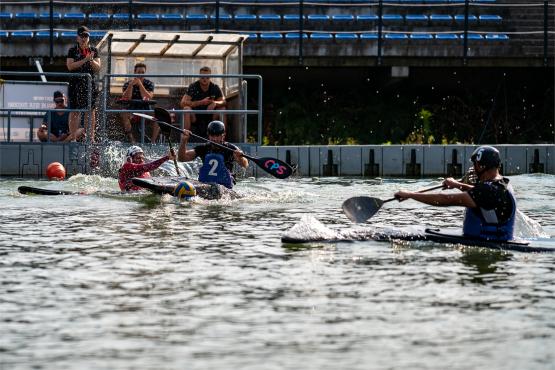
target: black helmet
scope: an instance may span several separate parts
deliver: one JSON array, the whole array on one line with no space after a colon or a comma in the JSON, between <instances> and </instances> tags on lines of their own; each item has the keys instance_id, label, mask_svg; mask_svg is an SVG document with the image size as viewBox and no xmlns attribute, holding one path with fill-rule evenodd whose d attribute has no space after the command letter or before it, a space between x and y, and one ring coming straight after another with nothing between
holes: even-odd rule
<instances>
[{"instance_id":1,"label":"black helmet","mask_svg":"<svg viewBox=\"0 0 555 370\"><path fill-rule=\"evenodd\" d=\"M470 161L476 164L476 163L482 166L486 169L495 168L499 168L501 163L499 151L495 148L491 146L480 146L473 152L471 156Z\"/></svg>"},{"instance_id":2,"label":"black helmet","mask_svg":"<svg viewBox=\"0 0 555 370\"><path fill-rule=\"evenodd\" d=\"M211 122L210 122L207 127L207 134L213 136L217 136L222 134L225 133L225 126L223 122L216 120Z\"/></svg>"}]
</instances>

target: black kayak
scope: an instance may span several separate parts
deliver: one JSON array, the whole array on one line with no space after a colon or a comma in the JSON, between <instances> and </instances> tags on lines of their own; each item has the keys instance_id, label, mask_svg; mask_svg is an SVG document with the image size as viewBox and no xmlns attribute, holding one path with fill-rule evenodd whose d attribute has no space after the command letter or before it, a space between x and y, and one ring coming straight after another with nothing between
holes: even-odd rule
<instances>
[{"instance_id":1,"label":"black kayak","mask_svg":"<svg viewBox=\"0 0 555 370\"><path fill-rule=\"evenodd\" d=\"M333 234L315 235L306 237L285 235L281 237L282 243L291 243L296 244L300 243L321 242L348 242L369 240L380 241L388 241L430 242L442 244L472 246L500 250L507 250L525 252L555 252L555 247L538 247L530 246L528 241L524 240L499 241L468 237L463 235L460 230L446 230L426 228L418 232L403 231L397 232L374 230L375 231L363 230L358 230L339 232Z\"/></svg>"},{"instance_id":2,"label":"black kayak","mask_svg":"<svg viewBox=\"0 0 555 370\"><path fill-rule=\"evenodd\" d=\"M234 199L241 197L236 192L221 185L213 183L204 183L183 177L152 177L150 178L133 178L132 180L133 184L157 194L167 194L174 195L175 188L180 182L185 181L193 184L199 197L209 200L215 200L227 197L227 198Z\"/></svg>"}]
</instances>

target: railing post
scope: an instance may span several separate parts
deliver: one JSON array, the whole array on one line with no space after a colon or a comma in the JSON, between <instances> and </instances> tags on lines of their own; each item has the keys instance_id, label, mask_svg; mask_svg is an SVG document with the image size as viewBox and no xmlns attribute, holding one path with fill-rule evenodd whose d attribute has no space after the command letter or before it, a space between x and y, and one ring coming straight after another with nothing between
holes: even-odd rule
<instances>
[{"instance_id":1,"label":"railing post","mask_svg":"<svg viewBox=\"0 0 555 370\"><path fill-rule=\"evenodd\" d=\"M469 21L468 23L469 11L469 0L465 0L465 8L464 12L465 16L464 21L464 29L463 50L463 65L467 66L468 48L468 29Z\"/></svg>"},{"instance_id":2,"label":"railing post","mask_svg":"<svg viewBox=\"0 0 555 370\"><path fill-rule=\"evenodd\" d=\"M132 0L128 0L128 30L131 31L133 30L133 12L132 14L133 5Z\"/></svg>"},{"instance_id":3,"label":"railing post","mask_svg":"<svg viewBox=\"0 0 555 370\"><path fill-rule=\"evenodd\" d=\"M220 8L220 1L218 0L216 0L215 5L215 23L214 25L216 34L217 33L219 33L219 26Z\"/></svg>"},{"instance_id":4,"label":"railing post","mask_svg":"<svg viewBox=\"0 0 555 370\"><path fill-rule=\"evenodd\" d=\"M304 10L304 1L300 0L299 5L299 51L298 64L301 65L303 64L303 38L304 16L303 18Z\"/></svg>"},{"instance_id":5,"label":"railing post","mask_svg":"<svg viewBox=\"0 0 555 370\"><path fill-rule=\"evenodd\" d=\"M49 0L49 27L50 31L49 40L49 50L50 64L54 64L54 50L53 52L54 44L54 40L53 31L54 27L53 16L53 9L54 7L53 0Z\"/></svg>"},{"instance_id":6,"label":"railing post","mask_svg":"<svg viewBox=\"0 0 555 370\"><path fill-rule=\"evenodd\" d=\"M548 67L548 14L548 1L544 0L544 47L543 52L544 66Z\"/></svg>"},{"instance_id":7,"label":"railing post","mask_svg":"<svg viewBox=\"0 0 555 370\"><path fill-rule=\"evenodd\" d=\"M379 0L378 9L378 33L377 54L377 63L378 65L382 65L382 42L383 20L383 0Z\"/></svg>"}]
</instances>

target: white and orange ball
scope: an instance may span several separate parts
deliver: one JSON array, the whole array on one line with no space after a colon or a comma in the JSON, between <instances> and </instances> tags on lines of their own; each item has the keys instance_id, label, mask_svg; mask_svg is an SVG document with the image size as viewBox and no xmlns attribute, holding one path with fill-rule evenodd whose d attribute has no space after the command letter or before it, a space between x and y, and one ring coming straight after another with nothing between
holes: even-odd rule
<instances>
[{"instance_id":1,"label":"white and orange ball","mask_svg":"<svg viewBox=\"0 0 555 370\"><path fill-rule=\"evenodd\" d=\"M64 167L61 163L57 162L51 162L47 167L46 172L46 176L51 180L64 180L66 175L66 171Z\"/></svg>"}]
</instances>

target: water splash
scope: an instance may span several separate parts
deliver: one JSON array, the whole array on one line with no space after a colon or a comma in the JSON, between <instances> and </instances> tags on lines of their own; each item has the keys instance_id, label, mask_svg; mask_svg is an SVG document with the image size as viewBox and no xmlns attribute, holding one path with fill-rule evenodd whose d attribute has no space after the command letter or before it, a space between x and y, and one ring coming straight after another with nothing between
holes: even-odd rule
<instances>
[{"instance_id":1,"label":"water splash","mask_svg":"<svg viewBox=\"0 0 555 370\"><path fill-rule=\"evenodd\" d=\"M542 227L538 222L527 216L519 210L517 210L516 215L514 236L517 238L548 238L551 236L545 232Z\"/></svg>"},{"instance_id":2,"label":"water splash","mask_svg":"<svg viewBox=\"0 0 555 370\"><path fill-rule=\"evenodd\" d=\"M283 240L299 240L322 241L330 241L340 239L340 233L329 228L314 217L310 215L303 215L298 223L284 233L282 237Z\"/></svg>"}]
</instances>

